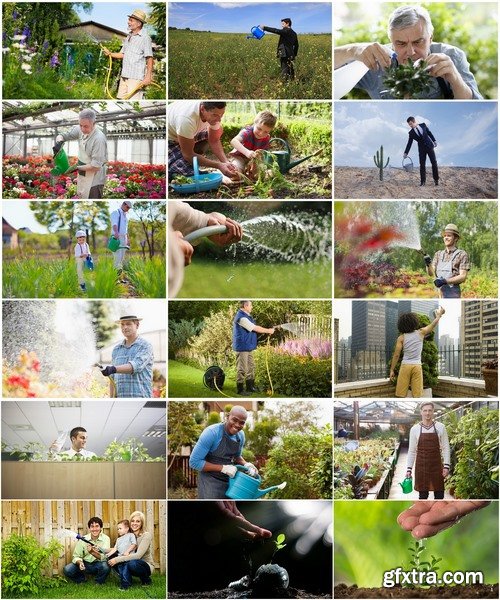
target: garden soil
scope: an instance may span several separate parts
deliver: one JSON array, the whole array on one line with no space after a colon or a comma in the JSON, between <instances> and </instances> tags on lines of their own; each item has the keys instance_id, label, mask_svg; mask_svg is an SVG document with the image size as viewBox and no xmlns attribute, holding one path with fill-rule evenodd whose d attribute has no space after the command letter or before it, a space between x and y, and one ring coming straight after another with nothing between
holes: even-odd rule
<instances>
[{"instance_id":1,"label":"garden soil","mask_svg":"<svg viewBox=\"0 0 500 600\"><path fill-rule=\"evenodd\" d=\"M455 167L439 166L439 186L434 186L430 165L427 165L427 181L425 186L420 187L419 167L417 163L412 172L408 172L394 168L388 166L384 171L382 182L379 178L379 172L378 168L335 167L334 173L335 185L335 197L343 199L379 199L471 199L498 198L498 170L489 168Z\"/></svg>"},{"instance_id":2,"label":"garden soil","mask_svg":"<svg viewBox=\"0 0 500 600\"><path fill-rule=\"evenodd\" d=\"M499 591L498 584L459 586L446 586L432 587L427 589L405 588L397 587L387 588L383 587L379 588L359 588L355 585L351 586L340 584L334 587L334 598L338 599L349 598L361 598L365 599L384 598L407 598L411 599L430 598L436 599L447 598L464 598L469 599L498 598Z\"/></svg>"},{"instance_id":3,"label":"garden soil","mask_svg":"<svg viewBox=\"0 0 500 600\"><path fill-rule=\"evenodd\" d=\"M202 599L206 598L211 599L216 599L237 598L236 593L234 589L230 588L226 588L222 590L216 590L208 592L202 592L186 594L168 591L168 598L197 599ZM331 599L331 595L325 594L312 594L305 591L289 587L285 590L282 590L282 594L273 596L273 598L286 599L298 598L307 599ZM264 596L250 595L249 598L264 598ZM271 600L268 596L265 596L266 599Z\"/></svg>"}]
</instances>

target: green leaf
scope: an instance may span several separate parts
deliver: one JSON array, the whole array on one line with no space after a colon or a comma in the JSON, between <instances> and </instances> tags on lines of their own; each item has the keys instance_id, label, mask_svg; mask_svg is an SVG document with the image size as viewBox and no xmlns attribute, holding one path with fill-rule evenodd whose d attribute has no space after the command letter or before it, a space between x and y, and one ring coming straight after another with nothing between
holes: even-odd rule
<instances>
[{"instance_id":1,"label":"green leaf","mask_svg":"<svg viewBox=\"0 0 500 600\"><path fill-rule=\"evenodd\" d=\"M282 544L284 541L286 536L284 536L286 535L282 533L277 536L276 541L277 544Z\"/></svg>"}]
</instances>

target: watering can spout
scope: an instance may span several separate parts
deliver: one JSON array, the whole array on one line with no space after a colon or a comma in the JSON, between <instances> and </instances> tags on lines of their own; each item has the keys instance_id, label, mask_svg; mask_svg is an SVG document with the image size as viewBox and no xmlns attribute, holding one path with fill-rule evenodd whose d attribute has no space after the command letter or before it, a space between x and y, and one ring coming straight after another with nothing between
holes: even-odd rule
<instances>
[{"instance_id":1,"label":"watering can spout","mask_svg":"<svg viewBox=\"0 0 500 600\"><path fill-rule=\"evenodd\" d=\"M286 170L288 171L289 170L300 164L305 161L308 160L313 157L316 156L322 152L322 148L316 152L312 154L307 156L290 162Z\"/></svg>"},{"instance_id":2,"label":"watering can spout","mask_svg":"<svg viewBox=\"0 0 500 600\"><path fill-rule=\"evenodd\" d=\"M257 498L260 498L270 492L278 489L282 489L286 486L286 482L284 482L278 485L271 486L262 490L260 489L257 490Z\"/></svg>"}]
</instances>

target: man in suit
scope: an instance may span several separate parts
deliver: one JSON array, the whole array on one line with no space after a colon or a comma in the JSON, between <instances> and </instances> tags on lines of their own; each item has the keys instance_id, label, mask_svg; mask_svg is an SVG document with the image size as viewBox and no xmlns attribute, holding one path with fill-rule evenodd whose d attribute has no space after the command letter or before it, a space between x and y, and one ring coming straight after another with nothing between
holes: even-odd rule
<instances>
[{"instance_id":1,"label":"man in suit","mask_svg":"<svg viewBox=\"0 0 500 600\"><path fill-rule=\"evenodd\" d=\"M299 45L298 38L296 33L291 27L293 22L288 18L283 18L281 22L282 29L273 28L262 25L259 26L262 30L279 35L277 51L277 56L280 60L281 68L281 76L286 81L294 80L295 76L293 61L296 57L298 53Z\"/></svg>"},{"instance_id":2,"label":"man in suit","mask_svg":"<svg viewBox=\"0 0 500 600\"><path fill-rule=\"evenodd\" d=\"M409 135L409 139L405 149L403 157L407 157L413 142L416 141L418 145L421 185L424 186L426 181L426 158L429 157L432 167L433 178L436 186L439 184L439 177L437 161L434 149L437 145L437 143L434 136L425 123L417 124L415 118L411 116L406 120L410 128Z\"/></svg>"}]
</instances>

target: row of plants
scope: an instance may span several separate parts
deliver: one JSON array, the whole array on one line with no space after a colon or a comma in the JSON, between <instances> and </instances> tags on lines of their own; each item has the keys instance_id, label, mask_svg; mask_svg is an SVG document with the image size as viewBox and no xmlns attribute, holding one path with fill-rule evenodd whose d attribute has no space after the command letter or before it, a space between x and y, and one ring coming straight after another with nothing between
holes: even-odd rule
<instances>
[{"instance_id":1,"label":"row of plants","mask_svg":"<svg viewBox=\"0 0 500 600\"><path fill-rule=\"evenodd\" d=\"M32 157L4 156L2 186L4 198L34 199L54 198L59 199L76 198L76 174L72 173L67 175L53 176L49 173L53 165L53 157L48 155ZM107 165L107 179L104 189L104 198L136 198L161 199L166 197L166 188L165 165L153 165L115 161L110 161ZM77 159L72 157L69 162L75 165Z\"/></svg>"},{"instance_id":2,"label":"row of plants","mask_svg":"<svg viewBox=\"0 0 500 600\"><path fill-rule=\"evenodd\" d=\"M334 439L334 499L362 499L366 497L369 489L378 483L386 470L392 466L394 460L393 456L397 446L398 436L395 431L393 436L385 439L380 438L360 440L358 448L354 450L346 450L345 445L345 440Z\"/></svg>"}]
</instances>

